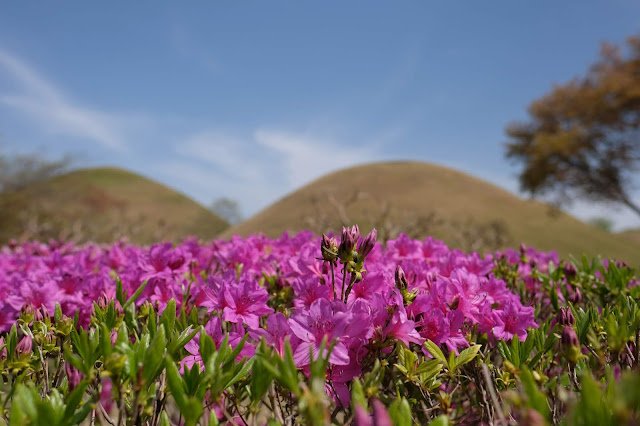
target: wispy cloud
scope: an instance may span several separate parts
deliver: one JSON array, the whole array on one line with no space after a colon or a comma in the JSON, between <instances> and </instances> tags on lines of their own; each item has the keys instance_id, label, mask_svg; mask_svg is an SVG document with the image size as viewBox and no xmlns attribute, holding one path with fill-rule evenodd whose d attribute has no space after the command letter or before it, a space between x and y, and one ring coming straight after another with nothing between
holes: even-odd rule
<instances>
[{"instance_id":1,"label":"wispy cloud","mask_svg":"<svg viewBox=\"0 0 640 426\"><path fill-rule=\"evenodd\" d=\"M175 179L198 188L196 197L203 201L207 201L201 194L216 194L223 195L239 200L246 212L253 213L269 204L279 197L331 171L352 165L381 158L380 154L371 148L359 148L318 136L271 129L258 129L246 137L231 136L222 132L212 131L202 132L186 138L175 146L176 159L162 166L162 172L170 179Z\"/></svg>"},{"instance_id":2,"label":"wispy cloud","mask_svg":"<svg viewBox=\"0 0 640 426\"><path fill-rule=\"evenodd\" d=\"M61 90L16 56L4 50L0 50L0 72L4 71L11 79L18 83L22 90L14 94L0 93L0 103L27 115L46 131L88 140L98 143L108 148L118 150L124 150L125 143L117 117L90 107L80 105L70 100Z\"/></svg>"},{"instance_id":3,"label":"wispy cloud","mask_svg":"<svg viewBox=\"0 0 640 426\"><path fill-rule=\"evenodd\" d=\"M290 189L306 183L330 171L361 163L375 160L379 158L379 153L371 147L366 148L352 145L345 141L341 143L306 134L289 133L277 130L271 130L259 129L254 134L255 141L278 155L285 172L288 185Z\"/></svg>"}]
</instances>

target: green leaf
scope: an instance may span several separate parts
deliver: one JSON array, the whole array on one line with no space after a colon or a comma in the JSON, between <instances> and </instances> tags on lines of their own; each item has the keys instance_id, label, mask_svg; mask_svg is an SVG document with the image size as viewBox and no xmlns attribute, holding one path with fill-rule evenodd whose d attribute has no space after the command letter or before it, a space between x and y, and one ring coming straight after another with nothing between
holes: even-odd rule
<instances>
[{"instance_id":1,"label":"green leaf","mask_svg":"<svg viewBox=\"0 0 640 426\"><path fill-rule=\"evenodd\" d=\"M439 360L435 359L431 359L422 362L417 369L416 372L420 377L421 381L425 382L433 379L443 370L443 366Z\"/></svg>"},{"instance_id":2,"label":"green leaf","mask_svg":"<svg viewBox=\"0 0 640 426\"><path fill-rule=\"evenodd\" d=\"M215 410L211 410L209 418L208 426L215 426L219 425L219 421Z\"/></svg>"},{"instance_id":3,"label":"green leaf","mask_svg":"<svg viewBox=\"0 0 640 426\"><path fill-rule=\"evenodd\" d=\"M538 389L532 374L526 367L523 367L520 376L524 391L531 407L541 414L544 418L548 420L550 415L550 409L545 394Z\"/></svg>"},{"instance_id":4,"label":"green leaf","mask_svg":"<svg viewBox=\"0 0 640 426\"><path fill-rule=\"evenodd\" d=\"M165 410L163 410L159 418L159 426L171 426L171 423L167 413Z\"/></svg>"},{"instance_id":5,"label":"green leaf","mask_svg":"<svg viewBox=\"0 0 640 426\"><path fill-rule=\"evenodd\" d=\"M176 340L169 344L168 353L173 357L175 357L179 351L183 349L185 345L189 342L200 332L201 328L196 328L194 329L190 326L183 330L180 334Z\"/></svg>"},{"instance_id":6,"label":"green leaf","mask_svg":"<svg viewBox=\"0 0 640 426\"><path fill-rule=\"evenodd\" d=\"M165 329L163 325L161 325L153 340L144 355L143 368L143 376L145 383L150 384L159 376L164 358L166 347L166 340Z\"/></svg>"},{"instance_id":7,"label":"green leaf","mask_svg":"<svg viewBox=\"0 0 640 426\"><path fill-rule=\"evenodd\" d=\"M173 331L175 327L176 317L176 301L172 297L167 304L160 318L160 323L164 325L166 331L170 336Z\"/></svg>"},{"instance_id":8,"label":"green leaf","mask_svg":"<svg viewBox=\"0 0 640 426\"><path fill-rule=\"evenodd\" d=\"M265 367L265 361L261 358L257 358L253 364L250 385L249 384L250 389L251 401L256 402L260 401L266 394L273 381L274 377L271 370Z\"/></svg>"},{"instance_id":9,"label":"green leaf","mask_svg":"<svg viewBox=\"0 0 640 426\"><path fill-rule=\"evenodd\" d=\"M368 412L368 405L366 396L363 389L362 384L358 378L355 378L352 382L351 392L352 402L352 407L355 411L356 406L359 406L363 408Z\"/></svg>"},{"instance_id":10,"label":"green leaf","mask_svg":"<svg viewBox=\"0 0 640 426\"><path fill-rule=\"evenodd\" d=\"M234 384L246 377L251 369L254 359L248 359L250 360L245 360L241 363L236 365L236 372L228 379L224 385L224 389L231 387Z\"/></svg>"},{"instance_id":11,"label":"green leaf","mask_svg":"<svg viewBox=\"0 0 640 426\"><path fill-rule=\"evenodd\" d=\"M200 332L199 347L199 352L204 363L206 364L214 353L216 352L215 344L212 338L206 333L204 329Z\"/></svg>"},{"instance_id":12,"label":"green leaf","mask_svg":"<svg viewBox=\"0 0 640 426\"><path fill-rule=\"evenodd\" d=\"M455 364L457 368L470 362L474 360L478 353L482 345L477 344L465 349L456 357Z\"/></svg>"},{"instance_id":13,"label":"green leaf","mask_svg":"<svg viewBox=\"0 0 640 426\"><path fill-rule=\"evenodd\" d=\"M410 406L408 402L405 398L398 398L390 405L388 410L390 418L395 426L412 426L413 423L411 414L411 410Z\"/></svg>"},{"instance_id":14,"label":"green leaf","mask_svg":"<svg viewBox=\"0 0 640 426\"><path fill-rule=\"evenodd\" d=\"M91 411L95 408L93 401L88 401L78 410L77 410L73 416L67 420L68 425L73 425L82 424Z\"/></svg>"},{"instance_id":15,"label":"green leaf","mask_svg":"<svg viewBox=\"0 0 640 426\"><path fill-rule=\"evenodd\" d=\"M65 361L70 363L73 367L80 371L85 372L85 367L83 362L81 358L77 355L71 352L71 351L68 346L65 346L63 352L64 350L64 357Z\"/></svg>"},{"instance_id":16,"label":"green leaf","mask_svg":"<svg viewBox=\"0 0 640 426\"><path fill-rule=\"evenodd\" d=\"M120 277L116 277L115 282L116 280L116 298L120 304L120 305L124 307L126 300L126 295L125 295Z\"/></svg>"},{"instance_id":17,"label":"green leaf","mask_svg":"<svg viewBox=\"0 0 640 426\"><path fill-rule=\"evenodd\" d=\"M607 401L599 385L590 374L585 374L582 380L582 386L580 398L573 412L572 424L597 425L602 425L617 424L614 419Z\"/></svg>"},{"instance_id":18,"label":"green leaf","mask_svg":"<svg viewBox=\"0 0 640 426\"><path fill-rule=\"evenodd\" d=\"M309 367L310 371L310 380L319 379L323 381L326 379L326 371L328 367L328 362L333 346L332 344L327 350L327 338L325 337L321 342L320 346L317 352L317 357L314 358L313 354L313 350L314 349L310 348L310 363Z\"/></svg>"},{"instance_id":19,"label":"green leaf","mask_svg":"<svg viewBox=\"0 0 640 426\"><path fill-rule=\"evenodd\" d=\"M31 422L36 420L38 416L38 410L36 402L39 397L33 389L21 384L17 384L10 412L9 421L10 426L14 425L19 426L30 424Z\"/></svg>"},{"instance_id":20,"label":"green leaf","mask_svg":"<svg viewBox=\"0 0 640 426\"><path fill-rule=\"evenodd\" d=\"M63 316L60 304L58 303L55 304L54 313L54 319L55 323L59 323L62 320Z\"/></svg>"},{"instance_id":21,"label":"green leaf","mask_svg":"<svg viewBox=\"0 0 640 426\"><path fill-rule=\"evenodd\" d=\"M446 366L448 367L448 361L441 349L433 342L431 340L427 340L424 344L424 345L430 354L441 362Z\"/></svg>"},{"instance_id":22,"label":"green leaf","mask_svg":"<svg viewBox=\"0 0 640 426\"><path fill-rule=\"evenodd\" d=\"M302 391L299 385L298 376L298 370L293 359L293 356L291 346L287 339L284 346L284 357L275 356L272 358L275 364L274 366L277 372L275 376L277 380L297 397L301 395ZM268 367L268 364L264 365Z\"/></svg>"},{"instance_id":23,"label":"green leaf","mask_svg":"<svg viewBox=\"0 0 640 426\"><path fill-rule=\"evenodd\" d=\"M167 383L170 391L178 407L182 412L188 410L188 405L185 385L174 361L170 357L166 357L165 363L167 378Z\"/></svg>"},{"instance_id":24,"label":"green leaf","mask_svg":"<svg viewBox=\"0 0 640 426\"><path fill-rule=\"evenodd\" d=\"M7 349L7 355L9 359L10 360L11 360L15 358L15 351L17 344L17 327L15 323L14 323L11 328L8 336L6 341Z\"/></svg>"},{"instance_id":25,"label":"green leaf","mask_svg":"<svg viewBox=\"0 0 640 426\"><path fill-rule=\"evenodd\" d=\"M125 309L130 305L134 303L140 296L146 287L148 283L148 280L145 280L136 290L131 297L129 297L123 305L123 309Z\"/></svg>"},{"instance_id":26,"label":"green leaf","mask_svg":"<svg viewBox=\"0 0 640 426\"><path fill-rule=\"evenodd\" d=\"M82 401L85 392L89 382L82 381L66 398L66 408L64 412L64 418L71 418L75 412Z\"/></svg>"},{"instance_id":27,"label":"green leaf","mask_svg":"<svg viewBox=\"0 0 640 426\"><path fill-rule=\"evenodd\" d=\"M428 426L449 426L450 422L448 416L444 415L440 415L435 419L430 422L429 422Z\"/></svg>"},{"instance_id":28,"label":"green leaf","mask_svg":"<svg viewBox=\"0 0 640 426\"><path fill-rule=\"evenodd\" d=\"M511 357L510 361L513 363L516 368L519 368L521 364L521 346L519 338L518 338L514 336L511 340L510 345L511 352Z\"/></svg>"}]
</instances>

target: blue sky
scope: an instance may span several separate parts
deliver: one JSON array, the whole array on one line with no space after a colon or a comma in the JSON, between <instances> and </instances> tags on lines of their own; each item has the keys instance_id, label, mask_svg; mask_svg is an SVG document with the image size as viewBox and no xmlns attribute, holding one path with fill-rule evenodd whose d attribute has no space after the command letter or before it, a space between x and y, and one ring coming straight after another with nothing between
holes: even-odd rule
<instances>
[{"instance_id":1,"label":"blue sky","mask_svg":"<svg viewBox=\"0 0 640 426\"><path fill-rule=\"evenodd\" d=\"M393 159L414 159L450 165L517 192L516 168L504 159L505 124L526 117L526 106L553 86L583 73L596 58L602 40L621 44L627 36L640 32L640 3L635 0L581 1L504 1L476 2L334 1L204 2L132 2L3 2L0 6L0 148L10 152L41 151L52 158L70 152L81 166L112 165L128 168L170 185L206 204L221 195L240 200L244 215L250 215L292 190L329 171L357 163ZM577 203L569 210L583 218L607 214L615 218L618 227L640 226L640 220L626 211Z\"/></svg>"}]
</instances>

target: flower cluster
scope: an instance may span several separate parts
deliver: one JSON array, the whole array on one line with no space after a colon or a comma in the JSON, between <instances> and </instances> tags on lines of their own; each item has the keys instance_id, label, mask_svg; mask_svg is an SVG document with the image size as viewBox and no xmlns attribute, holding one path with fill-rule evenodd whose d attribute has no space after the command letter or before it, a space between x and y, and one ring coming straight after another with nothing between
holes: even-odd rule
<instances>
[{"instance_id":1,"label":"flower cluster","mask_svg":"<svg viewBox=\"0 0 640 426\"><path fill-rule=\"evenodd\" d=\"M236 341L248 333L249 340L244 350L248 355L262 338L282 352L285 338L292 344L296 364L303 369L325 338L333 345L329 363L339 369L344 383L359 374L371 351L392 347L395 341L420 345L428 339L455 352L469 345L465 334L474 329L494 340L526 339L528 327L535 327L533 308L524 306L504 282L493 275L494 259L450 249L442 242L431 239L420 241L402 235L383 246L376 242L375 230L363 238L356 226L343 229L340 241L325 235L320 240L309 232L273 239L257 236L201 244L191 239L175 247L169 243L157 244L146 248L120 243L109 246L26 243L0 252L0 290L4 303L0 308L0 327L6 332L23 309L52 313L57 302L65 315L79 314L80 324L88 324L95 300L115 298L115 280L120 280L125 292L130 294L143 282L147 283L137 303L149 301L162 312L170 298L202 308L212 315L207 330L220 341L225 331ZM290 296L276 306L269 301L283 292ZM345 386L340 393L348 400Z\"/></svg>"},{"instance_id":2,"label":"flower cluster","mask_svg":"<svg viewBox=\"0 0 640 426\"><path fill-rule=\"evenodd\" d=\"M262 409L269 409L283 425L286 419L317 425L352 419L358 424L407 424L454 419L459 424L491 423L502 416L499 409L509 407L511 417L526 424L531 418L550 420L552 411L572 416L582 413L554 397L562 390L577 402L582 388L591 386L588 377L621 381L612 397L640 383L626 372L640 368L640 291L635 270L613 261L585 261L578 265L526 247L485 255L461 252L431 238L416 240L402 235L381 245L374 230L363 236L355 225L336 235L316 236L308 232L272 239L260 236L202 243L192 240L141 247L122 242L106 246L32 243L14 244L0 250L0 373L17 378L8 394L0 394L11 408L8 414L19 425L39 416L27 410L36 405L59 411L60 419L72 412L79 423L90 414L108 423L165 424L197 424L202 418L236 424L260 418ZM614 414L627 415L624 407L638 405L631 400ZM527 391L515 398L511 392L521 388Z\"/></svg>"}]
</instances>

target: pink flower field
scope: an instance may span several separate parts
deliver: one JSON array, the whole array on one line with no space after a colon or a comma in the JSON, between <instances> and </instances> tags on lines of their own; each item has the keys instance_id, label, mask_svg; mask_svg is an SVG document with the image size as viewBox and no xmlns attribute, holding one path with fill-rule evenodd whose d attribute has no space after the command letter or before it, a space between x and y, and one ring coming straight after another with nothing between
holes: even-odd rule
<instances>
[{"instance_id":1,"label":"pink flower field","mask_svg":"<svg viewBox=\"0 0 640 426\"><path fill-rule=\"evenodd\" d=\"M249 417L256 421L268 410L285 425L288 411L298 404L293 418L318 424L344 422L346 415L361 424L402 418L474 424L485 416L495 419L505 415L496 399L464 410L467 401L519 385L531 367L548 381L555 373L578 385L577 367L588 352L588 320L595 313L581 307L589 298L604 294L598 285L615 272L625 293L636 288L634 275L620 275L626 266L591 262L591 287L575 280L590 266L560 261L555 253L539 252L526 247L483 255L455 250L434 239L415 240L403 235L384 243L376 242L376 230L363 237L355 225L336 237L305 232L272 240L261 235L202 243L192 239L177 245L162 242L145 248L121 242L109 245L28 242L6 246L0 251L0 327L6 344L1 356L7 377L26 377L71 391L84 383L86 405L99 403L98 417L108 423L147 419L144 409L160 412L171 422L195 424L203 413L230 424L243 424ZM157 392L170 392L179 410L171 412ZM638 361L621 353L616 358L619 367L634 366ZM234 378L214 392L216 381L230 368ZM632 330L622 345L633 355L637 347ZM43 361L46 356L59 360L56 374ZM265 400L267 393L285 398L276 414L275 400ZM528 412L514 406L510 419L522 419ZM306 398L320 398L320 406L310 409ZM535 409L544 419L551 414L544 407ZM189 417L190 397L199 408ZM154 414L145 424L156 424L160 418ZM194 395L182 398L178 396L192 388ZM245 380L247 389L233 387ZM135 383L151 385L146 392ZM367 412L370 399L374 417ZM415 415L419 403L425 411ZM605 299L601 313L608 313Z\"/></svg>"}]
</instances>

